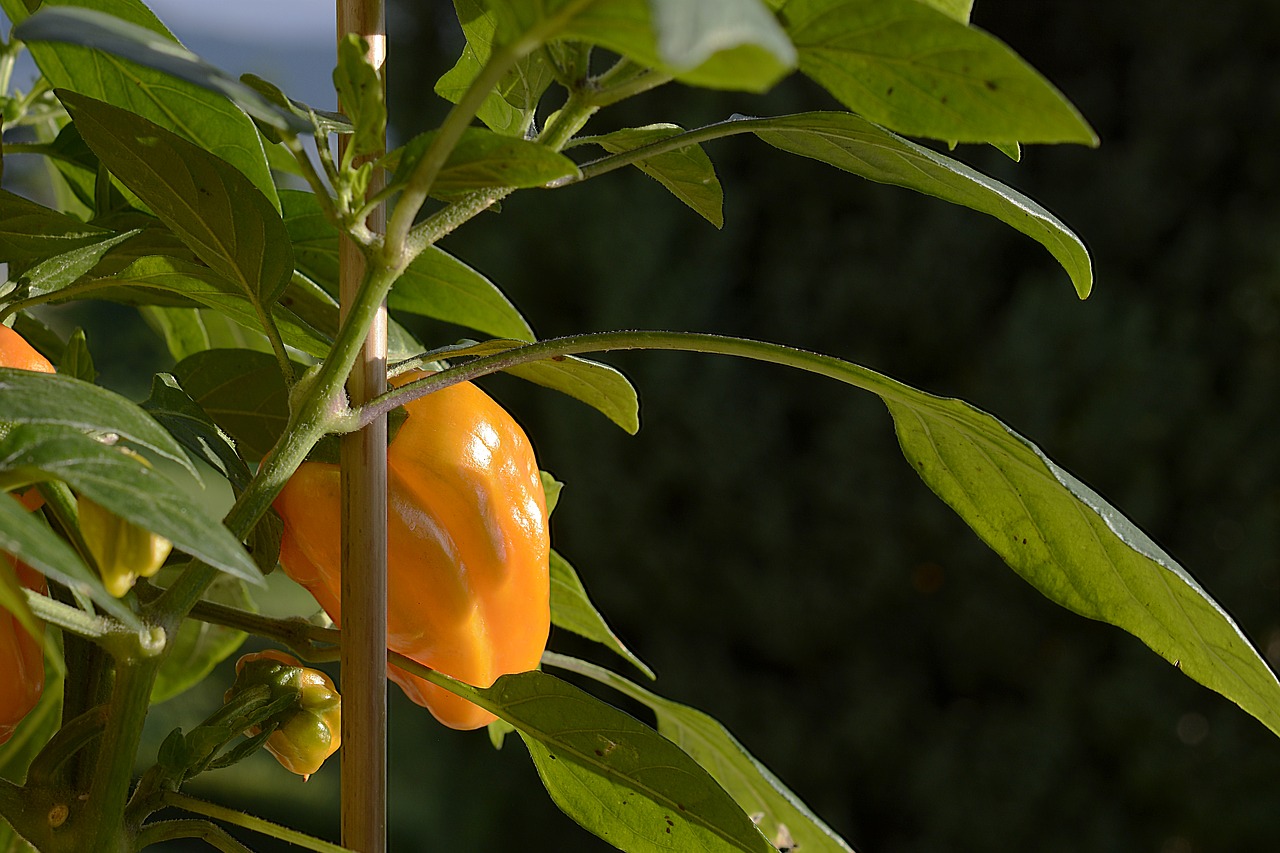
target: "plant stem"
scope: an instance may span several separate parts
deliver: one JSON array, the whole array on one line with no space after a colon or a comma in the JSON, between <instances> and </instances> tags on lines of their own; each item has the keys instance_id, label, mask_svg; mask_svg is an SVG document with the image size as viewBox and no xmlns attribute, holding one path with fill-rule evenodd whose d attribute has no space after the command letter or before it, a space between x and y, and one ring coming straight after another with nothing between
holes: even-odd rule
<instances>
[{"instance_id":1,"label":"plant stem","mask_svg":"<svg viewBox=\"0 0 1280 853\"><path fill-rule=\"evenodd\" d=\"M182 838L194 838L202 840L223 853L254 853L251 849L242 844L217 825L205 820L187 819L154 823L144 828L139 834L137 840L138 850L164 841Z\"/></svg>"},{"instance_id":2,"label":"plant stem","mask_svg":"<svg viewBox=\"0 0 1280 853\"><path fill-rule=\"evenodd\" d=\"M700 333L657 331L621 331L568 336L516 347L501 353L476 359L404 385L376 398L360 410L357 423L391 410L442 388L530 362L578 354L624 350L669 350L729 355L792 367L828 377L875 393L886 399L893 399L896 382L865 368L832 357L771 343Z\"/></svg>"},{"instance_id":3,"label":"plant stem","mask_svg":"<svg viewBox=\"0 0 1280 853\"><path fill-rule=\"evenodd\" d=\"M219 820L291 843L319 853L356 853L351 849L332 844L269 821L212 803L201 800L176 792L166 792L161 796L164 805L183 809L190 812Z\"/></svg>"},{"instance_id":4,"label":"plant stem","mask_svg":"<svg viewBox=\"0 0 1280 853\"><path fill-rule=\"evenodd\" d=\"M117 660L115 683L108 709L107 724L102 734L97 763L85 805L89 828L87 849L104 853L120 850L123 839L124 808L129 794L129 783L158 666L158 658Z\"/></svg>"}]
</instances>

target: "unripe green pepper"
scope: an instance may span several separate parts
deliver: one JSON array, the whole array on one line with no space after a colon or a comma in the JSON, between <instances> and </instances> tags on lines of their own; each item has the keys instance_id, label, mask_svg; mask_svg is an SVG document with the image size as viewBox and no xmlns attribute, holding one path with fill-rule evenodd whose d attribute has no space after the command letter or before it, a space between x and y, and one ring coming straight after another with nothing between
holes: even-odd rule
<instances>
[{"instance_id":1,"label":"unripe green pepper","mask_svg":"<svg viewBox=\"0 0 1280 853\"><path fill-rule=\"evenodd\" d=\"M82 495L77 500L80 527L82 536L97 564L100 575L108 592L118 598L128 593L139 577L152 577L162 567L172 548L170 541L121 517Z\"/></svg>"},{"instance_id":2,"label":"unripe green pepper","mask_svg":"<svg viewBox=\"0 0 1280 853\"><path fill-rule=\"evenodd\" d=\"M273 650L243 655L236 664L237 680L225 694L224 701L228 701L240 692L259 685L270 688L272 701L294 692L298 695L298 704L267 722L277 724L264 746L286 770L302 776L305 782L341 744L341 698L329 677L321 671L307 667L290 655ZM261 726L250 729L250 736L263 731Z\"/></svg>"}]
</instances>

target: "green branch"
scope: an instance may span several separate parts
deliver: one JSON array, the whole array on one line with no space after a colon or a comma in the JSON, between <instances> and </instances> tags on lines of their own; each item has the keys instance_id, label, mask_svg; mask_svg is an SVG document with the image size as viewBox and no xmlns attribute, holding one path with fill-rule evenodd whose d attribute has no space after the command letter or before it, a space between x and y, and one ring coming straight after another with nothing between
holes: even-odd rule
<instances>
[{"instance_id":1,"label":"green branch","mask_svg":"<svg viewBox=\"0 0 1280 853\"><path fill-rule=\"evenodd\" d=\"M701 333L654 331L624 331L586 334L552 339L510 349L498 354L479 358L404 385L371 400L358 411L357 426L425 395L452 385L532 362L568 355L625 350L667 350L728 355L787 366L830 378L879 394L887 399L895 395L885 387L892 381L870 370L833 357L771 343Z\"/></svg>"},{"instance_id":2,"label":"green branch","mask_svg":"<svg viewBox=\"0 0 1280 853\"><path fill-rule=\"evenodd\" d=\"M175 792L165 792L162 796L164 805L179 808L192 813L219 820L290 843L318 853L356 853L347 848L336 845L252 815Z\"/></svg>"}]
</instances>

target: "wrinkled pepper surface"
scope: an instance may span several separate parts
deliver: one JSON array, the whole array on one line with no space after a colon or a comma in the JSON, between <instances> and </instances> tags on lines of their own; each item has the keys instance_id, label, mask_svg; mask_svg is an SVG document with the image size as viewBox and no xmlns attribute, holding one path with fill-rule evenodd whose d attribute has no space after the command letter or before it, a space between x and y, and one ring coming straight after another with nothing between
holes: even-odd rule
<instances>
[{"instance_id":1,"label":"wrinkled pepper surface","mask_svg":"<svg viewBox=\"0 0 1280 853\"><path fill-rule=\"evenodd\" d=\"M0 609L0 744L9 740L18 724L32 710L42 694L44 683L43 656L40 640L32 637L13 615ZM19 334L0 324L0 366L51 373L55 371L52 364L35 350ZM43 594L48 590L44 576L8 555L2 555L13 569L20 584ZM21 495L13 495L29 510L36 510L42 502L38 491L32 489Z\"/></svg>"},{"instance_id":2,"label":"wrinkled pepper surface","mask_svg":"<svg viewBox=\"0 0 1280 853\"><path fill-rule=\"evenodd\" d=\"M267 722L278 726L268 737L264 745L286 770L299 775L306 781L341 746L341 698L329 677L321 671L307 667L292 656L274 649L242 656L236 664L237 680L225 695L224 701L253 686L264 685L270 688L272 701L295 691L299 696L299 705ZM263 728L255 727L248 734L258 734Z\"/></svg>"},{"instance_id":3,"label":"wrinkled pepper surface","mask_svg":"<svg viewBox=\"0 0 1280 853\"><path fill-rule=\"evenodd\" d=\"M489 687L500 675L536 669L549 634L549 540L546 506L537 463L528 438L508 413L475 385L461 382L406 404L407 418L388 447L388 648L471 685ZM309 590L334 621L341 624L340 579L339 467L310 461L299 468L274 503L285 524L280 561L287 574ZM485 710L393 665L387 672L412 701L427 708L441 723L456 729L476 729L495 719ZM398 385L428 375L415 371L392 380Z\"/></svg>"}]
</instances>

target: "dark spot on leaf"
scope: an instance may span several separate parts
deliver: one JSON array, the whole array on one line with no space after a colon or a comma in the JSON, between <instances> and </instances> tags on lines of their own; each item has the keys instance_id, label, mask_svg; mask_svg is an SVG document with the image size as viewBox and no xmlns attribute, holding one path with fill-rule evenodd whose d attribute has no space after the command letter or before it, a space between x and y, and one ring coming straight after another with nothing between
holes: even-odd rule
<instances>
[{"instance_id":1,"label":"dark spot on leaf","mask_svg":"<svg viewBox=\"0 0 1280 853\"><path fill-rule=\"evenodd\" d=\"M1022 539L1022 544L1025 545L1027 544L1027 539L1025 538Z\"/></svg>"},{"instance_id":2,"label":"dark spot on leaf","mask_svg":"<svg viewBox=\"0 0 1280 853\"><path fill-rule=\"evenodd\" d=\"M890 86L886 91L886 97L891 96L893 95L894 91L894 87Z\"/></svg>"},{"instance_id":3,"label":"dark spot on leaf","mask_svg":"<svg viewBox=\"0 0 1280 853\"><path fill-rule=\"evenodd\" d=\"M945 105L946 104L947 104L949 100L947 96L943 96L940 98L940 102Z\"/></svg>"},{"instance_id":4,"label":"dark spot on leaf","mask_svg":"<svg viewBox=\"0 0 1280 853\"><path fill-rule=\"evenodd\" d=\"M671 828L669 827L665 830L667 834L671 834Z\"/></svg>"},{"instance_id":5,"label":"dark spot on leaf","mask_svg":"<svg viewBox=\"0 0 1280 853\"><path fill-rule=\"evenodd\" d=\"M551 357L551 360L558 362L562 362L566 360L566 356L562 355L555 355Z\"/></svg>"},{"instance_id":6,"label":"dark spot on leaf","mask_svg":"<svg viewBox=\"0 0 1280 853\"><path fill-rule=\"evenodd\" d=\"M678 803L677 805L680 810L682 811L686 811L686 807L681 804Z\"/></svg>"},{"instance_id":7,"label":"dark spot on leaf","mask_svg":"<svg viewBox=\"0 0 1280 853\"><path fill-rule=\"evenodd\" d=\"M594 751L597 756L601 757L605 756L602 750L597 749Z\"/></svg>"},{"instance_id":8,"label":"dark spot on leaf","mask_svg":"<svg viewBox=\"0 0 1280 853\"><path fill-rule=\"evenodd\" d=\"M548 755L551 760L557 760L557 757L553 754L548 753Z\"/></svg>"},{"instance_id":9,"label":"dark spot on leaf","mask_svg":"<svg viewBox=\"0 0 1280 853\"><path fill-rule=\"evenodd\" d=\"M987 88L992 91L996 91L998 88L998 84L994 81L988 80L984 81Z\"/></svg>"}]
</instances>

